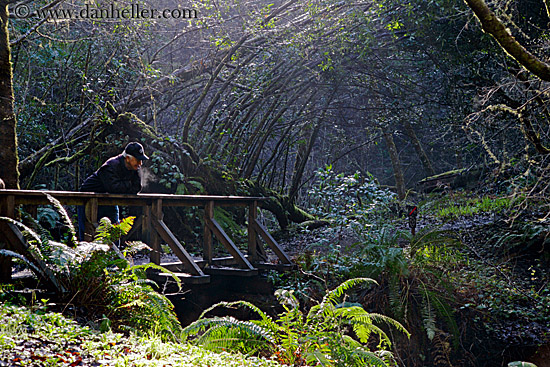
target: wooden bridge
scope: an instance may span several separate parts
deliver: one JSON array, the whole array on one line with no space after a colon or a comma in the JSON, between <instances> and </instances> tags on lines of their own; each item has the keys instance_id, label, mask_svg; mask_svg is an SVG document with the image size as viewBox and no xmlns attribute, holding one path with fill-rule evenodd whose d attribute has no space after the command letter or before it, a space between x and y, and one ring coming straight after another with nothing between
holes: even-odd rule
<instances>
[{"instance_id":1,"label":"wooden bridge","mask_svg":"<svg viewBox=\"0 0 550 367\"><path fill-rule=\"evenodd\" d=\"M126 195L122 194L104 194L80 192L23 190L0 190L0 216L15 218L17 205L24 205L27 212L36 215L38 206L51 204L46 195L51 195L65 205L85 205L87 228L93 232L98 223L98 205L116 205L128 207L142 207L142 213L135 221L131 233L141 232L141 239L151 247L150 260L156 264L164 266L173 272L185 282L193 284L208 283L211 275L221 275L225 274L249 276L258 274L258 269L273 268L282 270L293 268L293 263L257 218L259 203L267 198L256 197L149 194ZM201 258L193 258L164 222L164 207L197 207L203 214L203 242ZM248 231L247 255L240 250L214 218L214 209L214 207L248 207L247 227ZM26 256L32 257L32 253L18 228L10 223L0 220L0 242L7 244L8 248ZM178 258L179 262L161 263L161 241L164 241ZM41 271L40 276L57 287L55 280L45 265L38 259L31 259ZM262 238L278 259L278 264L267 263L265 250L259 239ZM213 241L215 237L227 252L228 256L214 258ZM0 280L11 279L11 261L7 263L3 260ZM156 274L161 277L168 274Z\"/></svg>"}]
</instances>

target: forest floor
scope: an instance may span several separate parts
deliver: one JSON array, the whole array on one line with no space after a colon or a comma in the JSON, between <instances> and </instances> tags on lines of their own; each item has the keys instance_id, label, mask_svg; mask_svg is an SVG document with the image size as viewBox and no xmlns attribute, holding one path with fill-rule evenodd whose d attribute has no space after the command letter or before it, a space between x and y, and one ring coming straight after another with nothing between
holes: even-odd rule
<instances>
[{"instance_id":1,"label":"forest floor","mask_svg":"<svg viewBox=\"0 0 550 367\"><path fill-rule=\"evenodd\" d=\"M505 210L492 210L469 213L456 213L442 212L441 208L449 205L443 204L421 206L416 228L417 232L433 229L450 233L460 241L461 264L458 269L449 270L446 274L454 280L458 289L453 295L454 314L459 323L463 338L453 353L449 352L449 366L505 366L508 361L523 360L533 362L539 367L548 366L549 357L550 313L550 278L548 274L550 259L548 248L548 223L540 220L542 214L534 211L511 219ZM277 241L300 266L302 276L308 277L315 272L319 284L324 279L324 286L333 286L338 280L329 278L349 266L349 256L365 245L365 239L349 226L340 228L326 227L310 230L295 229L277 234ZM66 361L66 365L94 365L100 358L77 348L72 344L61 344L47 336L33 334L34 330L51 327L27 325L20 337L16 328L0 329L0 350L4 349L3 360L0 365L16 365L7 363L5 348L10 344L17 353L8 355L12 361L23 356L33 361L30 365L41 365L45 360L40 348L50 348L56 361ZM114 342L103 340L100 349L110 348L118 354L127 356L138 348L130 346L131 341ZM386 219L386 225L394 232L410 232L407 218L395 216ZM313 291L313 287L304 287L305 281L294 286L313 292L307 296L322 296L322 290ZM399 239L394 245L405 249L408 245L406 239ZM30 321L27 311L15 311L11 310L6 315L25 313L25 318ZM417 366L419 362L406 362L407 367ZM135 263L142 263L147 260L139 256ZM414 333L424 333L424 330L409 330ZM250 365L264 365L254 360ZM220 365L225 364L222 357L213 356L221 360ZM387 314L388 308L377 310ZM286 280L275 279L275 283L288 280L288 274ZM106 338L94 336L98 341ZM36 309L46 308L35 304ZM453 360L453 355L462 355ZM501 362L492 365L496 359ZM359 257L355 261L365 261ZM53 354L53 346L58 349ZM113 354L106 350L105 355ZM174 259L168 255L165 259ZM411 324L407 327L419 327Z\"/></svg>"},{"instance_id":2,"label":"forest floor","mask_svg":"<svg viewBox=\"0 0 550 367\"><path fill-rule=\"evenodd\" d=\"M462 198L456 212L442 210L452 204L429 202L419 209L416 232L435 230L446 233L459 240L458 253L461 259L458 267L444 269L446 276L453 280L455 290L451 304L462 334L454 353L449 352L449 366L506 366L508 362L519 360L530 361L539 367L550 366L550 275L550 243L548 219L544 220L544 213L536 210L525 212L518 216L500 208L475 211L463 210L474 194L467 194L468 199ZM349 266L350 260L345 258L355 252L360 253L356 247L367 246L364 238L348 227L337 230L325 228L279 237L280 242L287 252L303 266L310 254L324 254L324 261L333 263L330 271ZM394 232L410 232L407 217L391 217L384 223ZM404 239L399 239L395 245L405 248L410 244ZM376 310L397 318L390 308ZM317 263L317 268L329 273L328 267ZM425 333L425 330L408 330L414 333ZM308 269L313 269L316 265L307 264ZM331 282L325 275L325 285ZM358 256L355 261L366 261ZM410 363L406 366L422 365ZM453 360L453 355L461 355ZM438 327L445 329L440 323Z\"/></svg>"}]
</instances>

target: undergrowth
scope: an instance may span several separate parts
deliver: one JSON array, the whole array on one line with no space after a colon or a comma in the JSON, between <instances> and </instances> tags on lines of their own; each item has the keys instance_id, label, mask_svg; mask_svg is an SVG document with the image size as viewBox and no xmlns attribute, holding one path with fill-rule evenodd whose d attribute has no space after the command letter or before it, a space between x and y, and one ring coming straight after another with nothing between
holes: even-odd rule
<instances>
[{"instance_id":1,"label":"undergrowth","mask_svg":"<svg viewBox=\"0 0 550 367\"><path fill-rule=\"evenodd\" d=\"M43 306L33 311L24 307L0 303L0 361L10 366L66 366L89 365L114 366L168 366L253 367L279 367L277 362L261 358L245 356L241 354L221 352L216 353L191 345L163 341L158 335L150 334L140 335L133 333L128 336L118 333L108 332L100 333L86 326L82 326L58 313L50 312Z\"/></svg>"},{"instance_id":2,"label":"undergrowth","mask_svg":"<svg viewBox=\"0 0 550 367\"><path fill-rule=\"evenodd\" d=\"M326 366L377 366L384 367L396 365L390 350L392 344L388 335L384 330L387 326L410 337L410 335L400 323L386 316L366 311L360 304L347 301L344 293L355 286L366 283L374 283L373 279L357 278L348 280L326 294L320 302L304 313L292 291L282 289L277 291L276 295L284 310L275 320L252 304L244 301L230 302L221 302L204 311L199 319L184 329L184 333L196 343L213 350L236 350L240 352L262 355L274 355L280 363L295 366L317 365ZM258 316L257 320L243 321L230 317L204 318L208 312L221 307L229 308L242 307L251 310Z\"/></svg>"},{"instance_id":3,"label":"undergrowth","mask_svg":"<svg viewBox=\"0 0 550 367\"><path fill-rule=\"evenodd\" d=\"M131 229L134 217L125 218L118 224L111 224L108 218L102 218L93 242L77 242L73 225L62 205L55 198L47 195L67 227L68 231L62 243L55 241L43 233L38 224L34 222L35 230L10 218L0 217L0 220L6 221L20 228L26 239L33 257L40 259L45 263L48 271L52 272L64 291L61 295L61 303L64 307L83 308L90 319L100 322L107 328L122 331L153 332L167 339L177 339L181 330L181 326L173 310L173 305L166 297L155 290L156 284L146 278L146 269L153 268L168 272L166 269L152 263L141 265L131 265L125 256L131 253L147 249L146 245L140 242L128 243L124 255L114 243ZM11 251L0 249L0 254L14 257L21 260L35 271L40 272L31 260ZM180 279L173 277L179 285ZM9 296L4 292L3 297Z\"/></svg>"}]
</instances>

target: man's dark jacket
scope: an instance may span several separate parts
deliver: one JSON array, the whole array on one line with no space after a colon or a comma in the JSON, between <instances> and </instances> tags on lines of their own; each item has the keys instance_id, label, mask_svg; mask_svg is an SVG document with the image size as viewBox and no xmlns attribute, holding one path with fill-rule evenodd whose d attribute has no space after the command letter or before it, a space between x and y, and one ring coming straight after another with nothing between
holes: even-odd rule
<instances>
[{"instance_id":1,"label":"man's dark jacket","mask_svg":"<svg viewBox=\"0 0 550 367\"><path fill-rule=\"evenodd\" d=\"M94 173L85 180L80 189L83 192L110 193L137 194L141 189L141 182L140 177L137 171L127 169L125 163L123 155L119 155L109 159Z\"/></svg>"}]
</instances>

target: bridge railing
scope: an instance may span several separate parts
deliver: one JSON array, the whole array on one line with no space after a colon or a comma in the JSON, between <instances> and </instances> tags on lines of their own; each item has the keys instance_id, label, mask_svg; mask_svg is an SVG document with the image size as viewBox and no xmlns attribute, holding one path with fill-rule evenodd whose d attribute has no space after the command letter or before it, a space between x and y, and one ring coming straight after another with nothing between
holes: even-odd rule
<instances>
[{"instance_id":1,"label":"bridge railing","mask_svg":"<svg viewBox=\"0 0 550 367\"><path fill-rule=\"evenodd\" d=\"M142 215L135 220L132 233L141 230L141 239L153 249L150 256L152 262L160 265L161 241L166 242L181 262L180 267L171 265L174 269L184 271L189 281L198 283L209 281L209 277L205 272L215 273L219 269L216 265L234 264L238 266L235 272L254 274L258 268L270 266L260 261L265 258L265 251L259 240L260 236L277 256L281 265L291 267L292 261L259 221L257 217L259 203L267 198L259 197L192 195L177 195L149 193L133 195L59 191L17 190L0 190L0 215L15 218L16 206L25 205L28 212L36 214L36 206L50 204L46 194L51 195L65 205L85 206L87 228L85 240L90 240L98 223L98 205L111 206L116 205L123 206L142 207ZM203 249L202 259L193 259L169 228L164 221L164 207L197 207L203 211ZM248 207L247 229L248 233L247 256L240 250L214 218L214 210L215 206L236 207ZM19 234L14 234L15 228L3 222L0 226L0 238L17 250L24 250ZM229 257L213 258L213 241L214 237L222 244L230 255ZM3 268L3 278L7 277L7 270Z\"/></svg>"}]
</instances>

